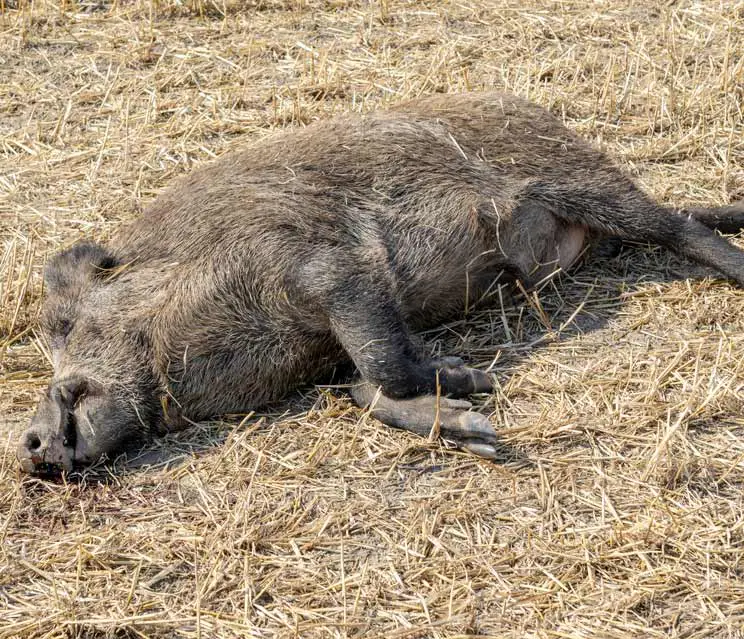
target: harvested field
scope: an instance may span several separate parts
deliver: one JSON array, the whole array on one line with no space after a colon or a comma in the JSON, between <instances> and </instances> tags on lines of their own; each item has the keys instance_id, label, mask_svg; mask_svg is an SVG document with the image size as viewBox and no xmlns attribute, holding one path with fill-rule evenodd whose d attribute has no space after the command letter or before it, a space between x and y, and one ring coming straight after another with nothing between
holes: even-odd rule
<instances>
[{"instance_id":1,"label":"harvested field","mask_svg":"<svg viewBox=\"0 0 744 639\"><path fill-rule=\"evenodd\" d=\"M352 405L341 389L308 387L269 411L202 424L154 443L143 465L99 466L75 481L48 483L19 475L13 448L51 371L36 329L43 263L53 252L85 236L105 241L177 175L250 139L346 110L362 111L426 94L498 87L532 99L562 116L569 126L602 146L655 197L671 204L724 203L744 197L744 2L672 2L503 0L254 0L0 0L0 638L133 637L658 638L744 638L744 293L707 270L654 247L634 247L607 261L593 259L517 305L480 312L424 336L428 348L493 369L498 389L479 401L503 435L504 459L495 464L383 426Z\"/></svg>"}]
</instances>

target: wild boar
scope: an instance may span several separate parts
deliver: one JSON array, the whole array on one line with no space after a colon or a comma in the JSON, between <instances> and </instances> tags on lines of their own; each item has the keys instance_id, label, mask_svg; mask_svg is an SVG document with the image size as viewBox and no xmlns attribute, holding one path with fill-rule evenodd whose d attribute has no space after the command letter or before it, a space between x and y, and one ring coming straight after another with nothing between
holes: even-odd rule
<instances>
[{"instance_id":1,"label":"wild boar","mask_svg":"<svg viewBox=\"0 0 744 639\"><path fill-rule=\"evenodd\" d=\"M591 238L608 237L655 243L716 269L739 284L744 284L744 252L713 231L734 232L744 226L744 205L680 211L657 205L603 155L540 107L512 95L490 92L430 97L366 115L345 115L264 138L178 179L107 247L85 241L55 255L46 267L42 323L53 354L54 376L16 450L22 469L31 472L66 471L125 450L180 422L257 408L280 397L295 386L319 379L340 362L351 360L358 371L352 397L387 424L427 434L436 417L442 434L462 447L487 457L495 454L496 433L486 417L470 410L458 398L491 389L489 376L451 357L436 361L421 355L411 335L461 315L470 306L488 304L500 285L533 286L573 264Z\"/></svg>"}]
</instances>

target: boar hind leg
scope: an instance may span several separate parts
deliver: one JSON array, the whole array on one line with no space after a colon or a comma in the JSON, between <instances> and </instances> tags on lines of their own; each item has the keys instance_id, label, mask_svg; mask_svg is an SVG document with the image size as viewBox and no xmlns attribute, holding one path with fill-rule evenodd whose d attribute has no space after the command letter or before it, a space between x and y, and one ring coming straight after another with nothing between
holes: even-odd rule
<instances>
[{"instance_id":1,"label":"boar hind leg","mask_svg":"<svg viewBox=\"0 0 744 639\"><path fill-rule=\"evenodd\" d=\"M527 212L536 207L546 209L563 221L624 240L655 243L704 265L712 267L744 287L744 251L715 233L714 229L731 233L744 219L744 212L741 204L711 209L694 209L685 214L655 204L631 184L619 180L613 185L604 184L602 188L578 188L539 182L531 184L526 190L516 213Z\"/></svg>"},{"instance_id":2,"label":"boar hind leg","mask_svg":"<svg viewBox=\"0 0 744 639\"><path fill-rule=\"evenodd\" d=\"M406 399L392 399L382 394L379 388L368 382L358 380L352 385L351 394L358 406L369 407L372 416L389 426L408 430L426 438L434 433L452 442L458 447L485 458L494 459L499 457L500 444L495 431L488 418L479 413L468 410L471 406L469 402L463 400L427 395Z\"/></svg>"},{"instance_id":3,"label":"boar hind leg","mask_svg":"<svg viewBox=\"0 0 744 639\"><path fill-rule=\"evenodd\" d=\"M648 220L648 226L639 233L633 232L629 229L623 229L623 235L629 239L637 241L650 241L672 250L700 264L712 267L744 288L744 252L693 216L688 216L662 208L654 210L652 219Z\"/></svg>"}]
</instances>

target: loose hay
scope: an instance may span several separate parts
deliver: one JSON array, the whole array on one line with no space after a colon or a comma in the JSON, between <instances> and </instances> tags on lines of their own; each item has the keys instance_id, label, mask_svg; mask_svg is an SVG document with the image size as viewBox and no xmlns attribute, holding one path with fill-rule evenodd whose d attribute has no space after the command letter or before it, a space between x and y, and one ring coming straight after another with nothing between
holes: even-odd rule
<instances>
[{"instance_id":1,"label":"loose hay","mask_svg":"<svg viewBox=\"0 0 744 639\"><path fill-rule=\"evenodd\" d=\"M101 466L74 483L50 484L18 475L12 447L50 371L35 329L43 262L53 251L83 236L105 240L175 176L247 139L344 110L362 110L432 92L501 87L537 101L563 116L568 125L601 144L657 197L669 202L721 203L744 196L744 4L740 2L546 2L277 0L46 1L0 0L0 375L3 454L0 458L0 637L744 637L744 436L743 419L744 293L720 281L688 279L715 275L658 249L638 247L603 265L592 261L521 305L483 311L425 336L429 348L492 366L499 386L483 403L504 436L504 463L489 463L378 425L337 391L310 388L269 413L204 424L156 443L142 462L162 460L149 469Z\"/></svg>"}]
</instances>

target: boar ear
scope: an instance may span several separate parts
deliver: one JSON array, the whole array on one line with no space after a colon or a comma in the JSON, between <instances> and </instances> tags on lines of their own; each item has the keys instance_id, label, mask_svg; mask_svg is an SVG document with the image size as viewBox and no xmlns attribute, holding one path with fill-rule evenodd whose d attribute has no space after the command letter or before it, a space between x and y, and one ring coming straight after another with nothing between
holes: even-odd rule
<instances>
[{"instance_id":1,"label":"boar ear","mask_svg":"<svg viewBox=\"0 0 744 639\"><path fill-rule=\"evenodd\" d=\"M44 279L47 290L51 292L56 292L70 287L83 285L84 283L102 275L106 270L111 269L118 265L116 258L105 248L92 242L81 242L55 255L48 263L44 271Z\"/></svg>"}]
</instances>

